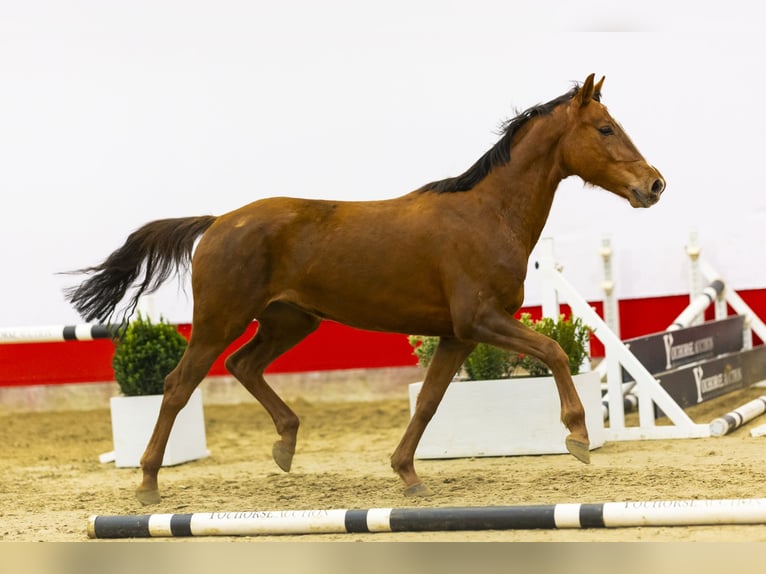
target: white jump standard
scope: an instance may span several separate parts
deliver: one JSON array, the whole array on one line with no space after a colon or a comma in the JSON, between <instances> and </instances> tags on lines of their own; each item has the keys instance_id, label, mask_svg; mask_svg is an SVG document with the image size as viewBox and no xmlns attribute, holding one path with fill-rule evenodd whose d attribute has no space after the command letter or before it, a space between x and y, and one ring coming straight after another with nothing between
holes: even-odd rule
<instances>
[{"instance_id":1,"label":"white jump standard","mask_svg":"<svg viewBox=\"0 0 766 574\"><path fill-rule=\"evenodd\" d=\"M766 499L723 499L719 500L682 500L617 502L594 504L571 503L548 505L425 508L377 508L362 510L333 509L329 510L289 510L119 516L90 516L87 535L92 538L123 538L278 535L286 534L404 532L490 530L515 530L581 528L611 528L649 526L682 526L728 524L766 524Z\"/></svg>"}]
</instances>

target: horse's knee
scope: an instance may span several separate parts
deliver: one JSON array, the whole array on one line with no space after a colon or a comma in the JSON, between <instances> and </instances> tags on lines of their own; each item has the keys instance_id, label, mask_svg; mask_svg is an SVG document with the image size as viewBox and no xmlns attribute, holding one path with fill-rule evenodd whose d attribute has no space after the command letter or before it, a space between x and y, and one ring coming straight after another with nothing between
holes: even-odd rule
<instances>
[{"instance_id":1,"label":"horse's knee","mask_svg":"<svg viewBox=\"0 0 766 574\"><path fill-rule=\"evenodd\" d=\"M543 355L542 360L546 363L553 373L556 373L558 369L569 371L569 360L568 356L557 341L556 341L547 337L543 349Z\"/></svg>"}]
</instances>

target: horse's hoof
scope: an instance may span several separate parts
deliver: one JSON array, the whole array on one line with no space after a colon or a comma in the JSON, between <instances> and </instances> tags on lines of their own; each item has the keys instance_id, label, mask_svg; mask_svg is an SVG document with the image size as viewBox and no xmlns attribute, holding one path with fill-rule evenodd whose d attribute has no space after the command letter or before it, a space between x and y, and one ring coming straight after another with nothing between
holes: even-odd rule
<instances>
[{"instance_id":1,"label":"horse's hoof","mask_svg":"<svg viewBox=\"0 0 766 574\"><path fill-rule=\"evenodd\" d=\"M429 497L433 495L433 492L426 486L422 483L417 483L417 484L404 488L404 495L407 497Z\"/></svg>"},{"instance_id":2,"label":"horse's hoof","mask_svg":"<svg viewBox=\"0 0 766 574\"><path fill-rule=\"evenodd\" d=\"M273 446L272 453L273 458L276 463L285 473L290 471L295 449L290 449L285 446L282 441L276 441Z\"/></svg>"},{"instance_id":3,"label":"horse's hoof","mask_svg":"<svg viewBox=\"0 0 766 574\"><path fill-rule=\"evenodd\" d=\"M586 464L590 464L590 446L588 441L575 438L570 435L566 439L566 447L568 451L580 461Z\"/></svg>"},{"instance_id":4,"label":"horse's hoof","mask_svg":"<svg viewBox=\"0 0 766 574\"><path fill-rule=\"evenodd\" d=\"M146 506L159 504L161 500L159 490L156 489L152 490L145 490L137 489L135 493L136 498L141 504Z\"/></svg>"}]
</instances>

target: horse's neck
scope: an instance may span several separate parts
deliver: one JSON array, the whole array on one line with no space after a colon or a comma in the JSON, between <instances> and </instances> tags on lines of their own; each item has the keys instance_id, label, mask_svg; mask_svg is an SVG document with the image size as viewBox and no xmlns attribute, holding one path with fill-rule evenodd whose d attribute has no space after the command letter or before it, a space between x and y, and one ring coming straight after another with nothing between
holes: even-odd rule
<instances>
[{"instance_id":1,"label":"horse's neck","mask_svg":"<svg viewBox=\"0 0 766 574\"><path fill-rule=\"evenodd\" d=\"M556 130L546 130L538 129L525 134L512 145L510 161L503 166L494 168L481 184L484 188L482 192L495 198L496 207L504 222L526 246L529 253L533 249L538 240L548 217L555 192L562 179L566 176L559 165L558 144L561 134Z\"/></svg>"}]
</instances>

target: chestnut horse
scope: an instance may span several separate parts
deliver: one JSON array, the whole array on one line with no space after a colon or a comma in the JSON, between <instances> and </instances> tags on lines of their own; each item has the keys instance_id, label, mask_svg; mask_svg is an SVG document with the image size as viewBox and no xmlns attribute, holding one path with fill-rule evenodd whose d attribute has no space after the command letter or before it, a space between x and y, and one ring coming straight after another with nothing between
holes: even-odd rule
<instances>
[{"instance_id":1,"label":"chestnut horse","mask_svg":"<svg viewBox=\"0 0 766 574\"><path fill-rule=\"evenodd\" d=\"M355 202L277 198L261 199L224 215L157 220L138 229L100 265L79 271L92 275L67 293L69 300L87 321L110 321L129 288L135 288L122 321L130 315L141 293L148 292L192 262L193 320L190 342L177 367L166 378L162 404L156 425L141 461L143 480L135 494L144 505L159 502L158 473L174 420L214 361L255 319L260 324L255 337L228 358L225 366L269 412L279 436L271 451L278 467L289 472L296 446L299 418L264 381L264 370L276 358L313 332L324 318L362 329L440 337L413 415L390 461L403 483L406 496L429 494L414 469L414 452L449 383L471 351L481 342L535 356L550 366L560 398L562 423L570 430L565 445L578 460L589 462L589 440L582 406L570 377L567 356L554 341L522 325L513 315L522 306L528 259L544 226L559 182L572 174L624 198L634 207L650 207L658 201L666 184L658 170L648 164L600 100L603 78L596 84L591 74L583 84L545 104L534 106L504 124L502 138L462 175L428 184L408 194L391 200Z\"/></svg>"}]
</instances>

